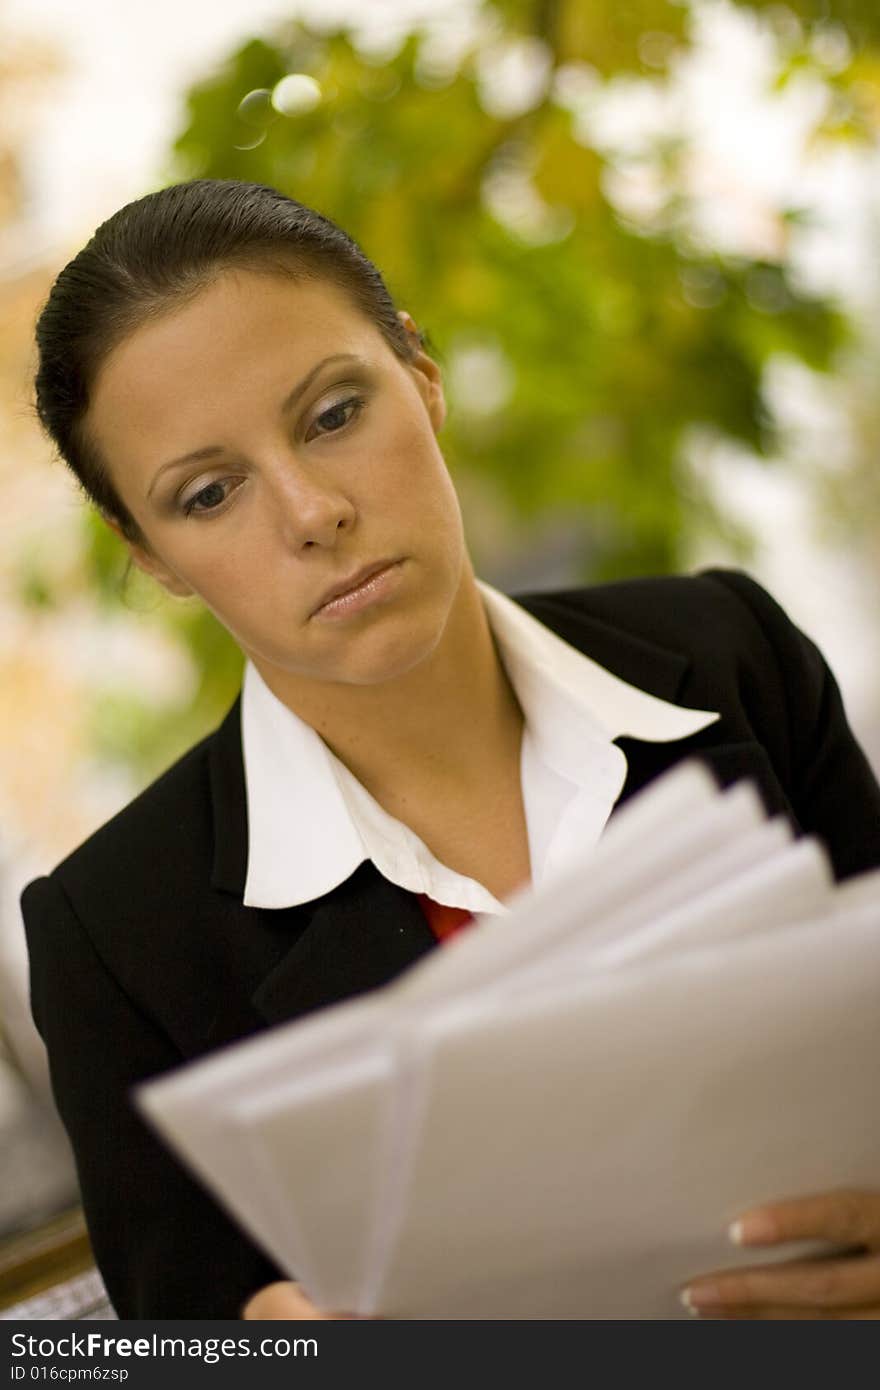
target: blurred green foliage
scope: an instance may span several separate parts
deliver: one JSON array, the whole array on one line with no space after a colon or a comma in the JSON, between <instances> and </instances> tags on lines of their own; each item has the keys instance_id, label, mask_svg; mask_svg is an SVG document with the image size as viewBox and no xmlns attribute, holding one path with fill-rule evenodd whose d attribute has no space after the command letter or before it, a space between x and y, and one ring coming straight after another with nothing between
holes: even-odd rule
<instances>
[{"instance_id":1,"label":"blurred green foliage","mask_svg":"<svg viewBox=\"0 0 880 1390\"><path fill-rule=\"evenodd\" d=\"M684 173L688 151L659 137L651 154L663 177L661 204L642 220L620 214L608 194L614 158L592 140L571 93L579 85L595 91L624 73L661 85L693 39L690 8L663 0L486 0L481 39L450 64L422 32L411 35L394 56L380 61L361 50L350 31L314 31L295 21L272 36L250 39L191 91L169 176L235 178L273 185L338 220L381 267L396 299L427 330L447 370L451 409L442 444L453 473L465 490L471 482L513 526L562 513L579 521L583 579L675 569L694 525L725 527L699 482L683 465L683 441L696 425L768 456L774 448L774 426L762 398L762 371L770 355L783 351L825 370L847 333L835 306L806 296L790 273L786 247L800 210L777 208L778 254L762 262L718 252L693 235ZM880 30L877 0L791 0L786 8L752 1L776 31L779 85L808 65L837 91L834 134L874 141L880 119L872 103ZM210 616L168 604L168 613L204 674L186 731L213 723L236 686L240 662ZM519 39L542 81L520 107L492 98L485 64ZM94 574L112 591L116 540L97 527L92 533ZM486 557L479 526L470 535L478 570Z\"/></svg>"}]
</instances>

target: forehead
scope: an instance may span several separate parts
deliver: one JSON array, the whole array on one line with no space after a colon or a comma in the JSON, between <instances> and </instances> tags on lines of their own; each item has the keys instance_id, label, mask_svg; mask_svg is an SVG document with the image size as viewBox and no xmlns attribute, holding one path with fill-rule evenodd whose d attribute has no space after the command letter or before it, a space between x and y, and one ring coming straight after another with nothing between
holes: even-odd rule
<instances>
[{"instance_id":1,"label":"forehead","mask_svg":"<svg viewBox=\"0 0 880 1390\"><path fill-rule=\"evenodd\" d=\"M371 360L394 357L378 329L355 305L345 291L327 281L297 280L275 273L239 270L225 271L186 302L141 325L112 350L100 370L92 389L87 425L110 458L144 435L174 446L169 434L178 437L216 421L218 408L228 415L233 409L279 399L322 358L337 353L353 353Z\"/></svg>"}]
</instances>

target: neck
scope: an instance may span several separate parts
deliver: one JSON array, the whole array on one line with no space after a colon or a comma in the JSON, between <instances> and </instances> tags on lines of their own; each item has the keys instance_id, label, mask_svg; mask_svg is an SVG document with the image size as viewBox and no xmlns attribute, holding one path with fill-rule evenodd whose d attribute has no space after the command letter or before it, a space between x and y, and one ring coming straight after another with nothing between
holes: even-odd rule
<instances>
[{"instance_id":1,"label":"neck","mask_svg":"<svg viewBox=\"0 0 880 1390\"><path fill-rule=\"evenodd\" d=\"M274 692L316 730L335 754L377 798L408 786L455 786L462 791L483 786L501 762L519 757L523 716L495 646L479 591L468 563L441 639L428 657L403 675L375 686L309 682Z\"/></svg>"}]
</instances>

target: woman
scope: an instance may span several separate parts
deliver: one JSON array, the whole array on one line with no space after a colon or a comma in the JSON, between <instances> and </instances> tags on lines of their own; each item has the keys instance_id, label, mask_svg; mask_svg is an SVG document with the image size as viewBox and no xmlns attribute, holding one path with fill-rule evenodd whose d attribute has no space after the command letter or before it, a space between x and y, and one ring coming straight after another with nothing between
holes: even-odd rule
<instances>
[{"instance_id":1,"label":"woman","mask_svg":"<svg viewBox=\"0 0 880 1390\"><path fill-rule=\"evenodd\" d=\"M202 180L150 195L116 213L58 278L38 323L37 409L59 450L138 564L174 595L198 594L246 654L244 693L222 725L23 898L31 957L33 1013L48 1045L57 1100L73 1141L93 1244L113 1302L122 1316L323 1317L238 1230L141 1125L126 1098L133 1083L264 1027L382 983L434 945L449 925L478 910L502 911L505 897L573 852L587 854L615 805L680 757L700 753L724 780L755 776L769 804L826 840L840 875L880 864L880 791L847 727L834 682L819 654L757 586L740 574L636 582L511 601L476 581L465 547L457 500L436 439L445 414L440 375L408 314L396 312L378 272L335 225L266 187ZM880 1249L880 1197L833 1194L746 1217L742 1237L772 1240L799 1231ZM762 1316L816 1309L815 1266L735 1276L702 1288ZM878 1257L865 1254L823 1265L822 1309L880 1310Z\"/></svg>"}]
</instances>

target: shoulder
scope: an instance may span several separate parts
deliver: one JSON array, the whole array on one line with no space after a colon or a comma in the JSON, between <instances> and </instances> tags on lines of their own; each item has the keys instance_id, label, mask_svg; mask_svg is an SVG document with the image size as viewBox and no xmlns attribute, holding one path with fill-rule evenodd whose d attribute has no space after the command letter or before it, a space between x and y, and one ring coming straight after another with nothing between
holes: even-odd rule
<instances>
[{"instance_id":1,"label":"shoulder","mask_svg":"<svg viewBox=\"0 0 880 1390\"><path fill-rule=\"evenodd\" d=\"M743 649L762 647L769 629L791 623L780 606L755 580L740 570L708 569L696 574L643 577L545 593L516 594L515 598L540 617L544 614L585 615L629 633L682 651L733 644Z\"/></svg>"},{"instance_id":2,"label":"shoulder","mask_svg":"<svg viewBox=\"0 0 880 1390\"><path fill-rule=\"evenodd\" d=\"M217 737L216 731L194 746L60 863L55 871L62 879L71 879L89 871L95 866L113 864L122 874L131 867L130 848L136 845L140 850L152 843L166 844L170 839L197 841L210 829L210 778L209 763L212 744Z\"/></svg>"},{"instance_id":3,"label":"shoulder","mask_svg":"<svg viewBox=\"0 0 880 1390\"><path fill-rule=\"evenodd\" d=\"M820 836L831 849L838 874L857 872L880 864L880 786L850 729L836 680L818 647L789 617L772 596L744 572L714 568L694 575L639 579L541 595L515 596L532 614L589 655L635 685L652 688L644 673L662 669L658 653L679 659L677 685L652 691L685 706L718 711L721 719L701 737L704 743L714 740L731 749L760 744L800 828Z\"/></svg>"},{"instance_id":4,"label":"shoulder","mask_svg":"<svg viewBox=\"0 0 880 1390\"><path fill-rule=\"evenodd\" d=\"M818 699L827 670L817 651L776 602L755 580L739 570L709 569L696 574L640 578L546 593L513 595L520 604L564 639L633 684L642 685L642 673L676 661L684 684L678 691L685 701L703 708L726 708L743 700L775 718L783 717L784 690L794 683L803 697ZM674 699L668 687L654 692Z\"/></svg>"},{"instance_id":5,"label":"shoulder","mask_svg":"<svg viewBox=\"0 0 880 1390\"><path fill-rule=\"evenodd\" d=\"M200 741L58 864L50 874L28 886L21 900L26 918L62 898L80 919L96 923L113 918L114 933L119 925L119 903L126 903L133 914L138 904L149 905L151 913L161 915L166 908L179 920L191 901L194 911L209 878L215 840L211 789L213 754L221 734L235 735L236 704L220 728Z\"/></svg>"},{"instance_id":6,"label":"shoulder","mask_svg":"<svg viewBox=\"0 0 880 1390\"><path fill-rule=\"evenodd\" d=\"M235 1010L235 964L240 960L243 912L250 919L253 913L215 881L218 837L240 838L238 797L229 795L223 778L241 767L237 703L218 730L202 740L52 870L28 885L20 899L31 964L32 1005L45 1019L54 1007L64 1007L68 989L91 992L96 1017L115 1000L156 1023L186 1056L198 1052L211 1029L219 998L230 998ZM257 956L253 969L256 982L275 957L258 930L246 937ZM74 1005L71 1026L87 1026L88 1009Z\"/></svg>"}]
</instances>

